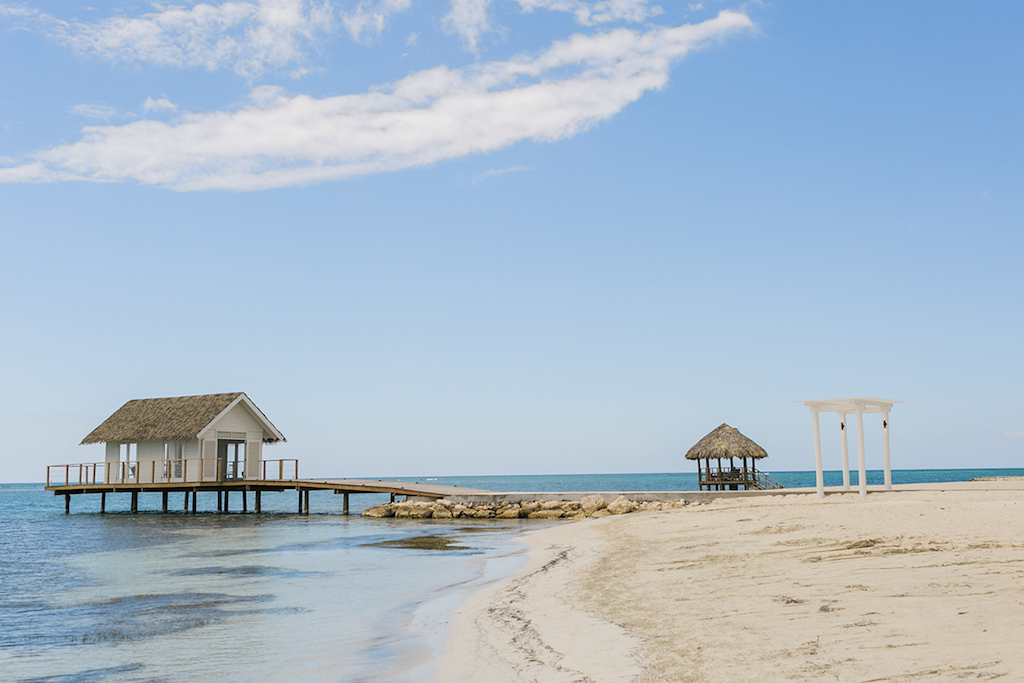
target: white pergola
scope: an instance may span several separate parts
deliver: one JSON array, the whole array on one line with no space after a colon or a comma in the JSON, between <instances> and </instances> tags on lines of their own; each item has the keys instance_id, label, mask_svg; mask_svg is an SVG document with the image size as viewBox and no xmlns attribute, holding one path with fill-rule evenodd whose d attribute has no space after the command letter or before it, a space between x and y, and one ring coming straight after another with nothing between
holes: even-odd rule
<instances>
[{"instance_id":1,"label":"white pergola","mask_svg":"<svg viewBox=\"0 0 1024 683\"><path fill-rule=\"evenodd\" d=\"M812 414L815 452L817 495L821 499L824 495L823 471L819 419L818 415L822 412L840 414L843 478L843 490L850 491L850 476L846 421L847 415L856 414L858 447L859 491L862 497L867 495L863 418L863 413L881 413L883 418L883 460L885 489L891 490L892 484L889 443L889 413L893 405L903 401L874 398L857 397L850 398L794 401L808 406Z\"/></svg>"}]
</instances>

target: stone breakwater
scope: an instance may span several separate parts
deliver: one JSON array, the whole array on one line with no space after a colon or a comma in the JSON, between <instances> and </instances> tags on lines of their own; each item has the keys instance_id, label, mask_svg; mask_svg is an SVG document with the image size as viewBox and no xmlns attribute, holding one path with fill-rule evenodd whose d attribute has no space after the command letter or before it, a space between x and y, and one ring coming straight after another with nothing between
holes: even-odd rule
<instances>
[{"instance_id":1,"label":"stone breakwater","mask_svg":"<svg viewBox=\"0 0 1024 683\"><path fill-rule=\"evenodd\" d=\"M460 518L497 518L501 519L522 518L540 519L600 517L638 512L676 509L702 503L683 499L672 501L634 501L621 496L608 503L600 494L584 495L579 501L548 501L455 502L444 498L432 501L401 501L374 506L363 511L362 515L375 518L445 519Z\"/></svg>"}]
</instances>

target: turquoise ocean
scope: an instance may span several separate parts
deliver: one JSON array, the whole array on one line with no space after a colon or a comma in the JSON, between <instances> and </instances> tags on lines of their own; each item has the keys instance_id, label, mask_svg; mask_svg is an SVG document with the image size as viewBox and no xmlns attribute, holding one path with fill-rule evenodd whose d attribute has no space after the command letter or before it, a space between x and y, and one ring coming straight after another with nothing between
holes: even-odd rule
<instances>
[{"instance_id":1,"label":"turquoise ocean","mask_svg":"<svg viewBox=\"0 0 1024 683\"><path fill-rule=\"evenodd\" d=\"M160 495L140 496L140 514L128 514L128 494L108 495L107 514L98 514L99 496L73 496L71 515L64 515L63 499L46 492L41 484L0 485L0 680L61 682L128 681L433 681L433 665L444 645L449 614L471 593L514 572L526 560L520 533L553 523L531 520L405 520L360 518L357 513L388 498L375 495L352 496L352 516L341 516L341 497L327 492L311 492L310 516L295 515L296 493L263 494L263 515L240 514L236 493L231 514L216 514L215 494L199 494L199 515L183 514L172 495L170 513L159 513ZM461 477L409 477L400 479L503 491L645 491L696 490L695 473ZM963 481L978 477L1024 476L1024 470L894 470L893 483ZM814 485L814 472L772 472L787 488ZM841 472L827 472L826 486L840 485ZM868 484L882 483L882 472L869 471Z\"/></svg>"}]
</instances>

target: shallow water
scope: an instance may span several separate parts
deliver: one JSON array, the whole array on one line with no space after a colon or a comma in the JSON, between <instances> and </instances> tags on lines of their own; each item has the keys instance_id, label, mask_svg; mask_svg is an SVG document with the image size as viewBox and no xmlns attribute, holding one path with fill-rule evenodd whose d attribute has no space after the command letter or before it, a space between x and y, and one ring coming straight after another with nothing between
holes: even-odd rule
<instances>
[{"instance_id":1,"label":"shallow water","mask_svg":"<svg viewBox=\"0 0 1024 683\"><path fill-rule=\"evenodd\" d=\"M60 681L302 680L319 681L397 681L430 680L433 662L442 647L448 614L470 591L513 572L522 560L522 547L514 538L526 522L472 523L376 520L330 514L211 514L153 513L63 514L63 501L37 488L0 488L0 679L9 680ZM388 546L383 542L434 535L450 541L454 547L420 542L417 547ZM282 493L280 501L266 495L263 509L290 507L291 498ZM73 510L84 509L89 502L74 500Z\"/></svg>"},{"instance_id":2,"label":"shallow water","mask_svg":"<svg viewBox=\"0 0 1024 683\"><path fill-rule=\"evenodd\" d=\"M359 518L360 510L388 499L378 495L352 496L352 517L340 516L342 497L326 492L311 493L311 516L295 515L296 493L263 494L263 514L159 513L160 495L140 495L140 514L127 514L129 494L108 495L106 515L98 514L99 496L74 496L71 515L63 515L63 501L35 485L0 487L0 678L5 681L246 681L254 679L324 681L430 681L433 663L442 649L450 612L472 591L512 573L525 559L518 533L552 523L528 520L404 520ZM406 478L494 490L576 491L695 490L695 474L619 475ZM961 481L983 476L1024 476L1024 470L894 470L894 483ZM771 473L787 487L814 485L814 472ZM199 510L214 510L215 494L199 494ZM841 484L840 472L827 472L826 485ZM881 483L882 472L870 471L868 483ZM232 510L242 507L235 493Z\"/></svg>"}]
</instances>

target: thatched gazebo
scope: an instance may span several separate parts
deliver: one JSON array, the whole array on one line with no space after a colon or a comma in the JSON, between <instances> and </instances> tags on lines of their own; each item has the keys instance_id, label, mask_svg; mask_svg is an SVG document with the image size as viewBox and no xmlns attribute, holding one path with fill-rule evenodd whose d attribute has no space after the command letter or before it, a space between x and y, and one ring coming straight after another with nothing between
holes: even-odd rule
<instances>
[{"instance_id":1,"label":"thatched gazebo","mask_svg":"<svg viewBox=\"0 0 1024 683\"><path fill-rule=\"evenodd\" d=\"M698 478L700 490L738 490L742 486L744 490L782 488L782 486L763 473L756 470L756 461L769 455L763 448L731 426L724 423L696 443L686 454L686 459L698 461ZM727 458L729 462L725 468L723 462ZM737 466L736 459L741 460L741 466ZM712 460L717 461L717 465L712 465Z\"/></svg>"}]
</instances>

